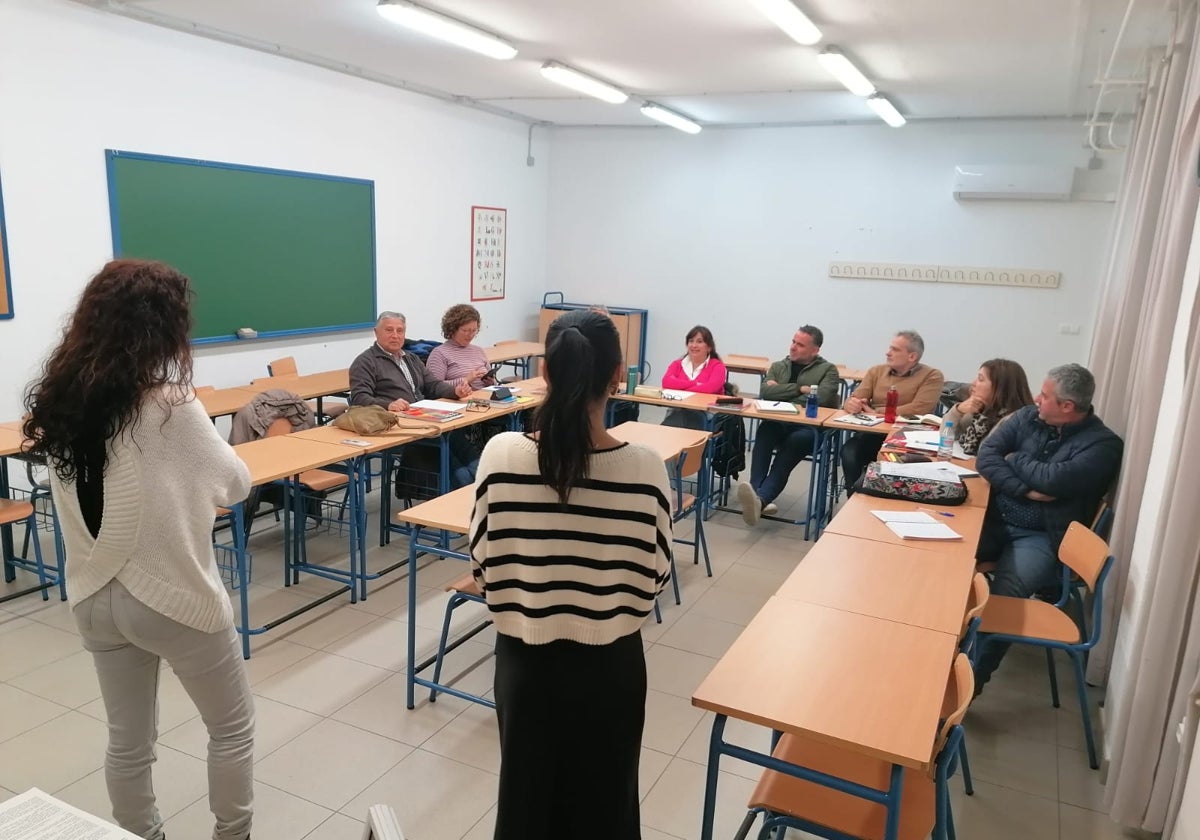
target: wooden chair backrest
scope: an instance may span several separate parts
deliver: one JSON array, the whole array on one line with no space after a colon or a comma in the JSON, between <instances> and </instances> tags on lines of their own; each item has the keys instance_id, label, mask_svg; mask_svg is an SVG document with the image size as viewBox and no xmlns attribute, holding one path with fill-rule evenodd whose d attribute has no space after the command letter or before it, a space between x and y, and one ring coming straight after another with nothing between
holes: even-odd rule
<instances>
[{"instance_id":1,"label":"wooden chair backrest","mask_svg":"<svg viewBox=\"0 0 1200 840\"><path fill-rule=\"evenodd\" d=\"M278 359L268 363L268 374L273 377L280 376L294 376L298 375L298 371L294 357L289 356Z\"/></svg>"},{"instance_id":2,"label":"wooden chair backrest","mask_svg":"<svg viewBox=\"0 0 1200 840\"><path fill-rule=\"evenodd\" d=\"M959 653L956 657L948 680L947 695L952 712L946 717L941 726L935 744L933 759L937 757L949 736L952 727L961 723L974 694L974 672L969 659L965 653Z\"/></svg>"},{"instance_id":3,"label":"wooden chair backrest","mask_svg":"<svg viewBox=\"0 0 1200 840\"><path fill-rule=\"evenodd\" d=\"M1108 531L1110 530L1113 516L1112 507L1107 498L1101 500L1094 518L1091 524L1091 530L1103 539L1107 540L1109 536Z\"/></svg>"},{"instance_id":4,"label":"wooden chair backrest","mask_svg":"<svg viewBox=\"0 0 1200 840\"><path fill-rule=\"evenodd\" d=\"M290 434L293 428L290 420L285 417L275 418L268 428L266 434L267 437Z\"/></svg>"},{"instance_id":5,"label":"wooden chair backrest","mask_svg":"<svg viewBox=\"0 0 1200 840\"><path fill-rule=\"evenodd\" d=\"M990 595L990 588L986 576L980 572L976 572L973 578L971 591L968 600L962 628L960 632L960 639L965 635L972 620L982 615Z\"/></svg>"},{"instance_id":6,"label":"wooden chair backrest","mask_svg":"<svg viewBox=\"0 0 1200 840\"><path fill-rule=\"evenodd\" d=\"M704 438L681 451L680 458L682 459L681 470L679 474L681 478L686 478L697 474L703 461L703 455L708 442L708 438Z\"/></svg>"},{"instance_id":7,"label":"wooden chair backrest","mask_svg":"<svg viewBox=\"0 0 1200 840\"><path fill-rule=\"evenodd\" d=\"M1089 590L1094 589L1098 577L1109 555L1109 547L1102 538L1080 522L1071 522L1060 546L1058 554L1060 560L1085 582Z\"/></svg>"}]
</instances>

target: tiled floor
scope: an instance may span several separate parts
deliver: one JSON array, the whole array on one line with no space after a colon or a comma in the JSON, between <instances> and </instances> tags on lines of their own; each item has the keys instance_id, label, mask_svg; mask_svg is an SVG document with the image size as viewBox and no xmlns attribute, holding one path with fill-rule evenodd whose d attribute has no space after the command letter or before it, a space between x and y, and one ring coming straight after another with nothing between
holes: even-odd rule
<instances>
[{"instance_id":1,"label":"tiled floor","mask_svg":"<svg viewBox=\"0 0 1200 840\"><path fill-rule=\"evenodd\" d=\"M359 840L367 806L381 802L393 805L410 840L486 840L491 837L499 760L495 718L490 710L446 696L408 712L404 707L406 571L401 569L374 586L368 600L355 606L338 600L256 639L247 668L257 701L255 839L263 840ZM710 715L690 706L690 693L809 548L798 528L770 521L748 530L737 515L717 514L707 527L715 577L688 562L679 566L683 606L663 595L663 624L644 627L650 684L640 783L645 840L694 840L698 835ZM1050 707L1042 657L1017 650L968 714L967 727L976 794L963 797L959 778L952 781L958 836L973 840L1102 840L1129 837L1103 815L1099 774L1086 766L1078 709ZM105 737L104 714L90 660L81 650L66 604L27 597L0 608L0 799L35 785L95 814L109 815L102 770ZM208 837L212 829L206 796L204 727L180 685L168 672L162 682L158 762L155 773L159 804L172 840ZM279 528L261 527L254 535L253 611L259 620L284 613L303 596L327 591L331 583L313 579L292 590L281 588ZM419 656L433 645L445 597L441 587L465 571L460 561L426 559L421 563L417 611ZM732 837L758 774L749 764L723 762L717 818L718 838ZM492 677L491 630L454 652L447 667L467 671L458 684L474 691L489 691ZM769 733L731 720L727 736L751 746L765 746ZM405 549L403 540L371 551L370 566L395 562ZM313 553L344 554L344 543L324 536L311 544ZM1067 668L1059 668L1065 698L1074 697ZM456 624L471 622L471 605L458 611ZM794 507L799 491L783 500Z\"/></svg>"}]
</instances>

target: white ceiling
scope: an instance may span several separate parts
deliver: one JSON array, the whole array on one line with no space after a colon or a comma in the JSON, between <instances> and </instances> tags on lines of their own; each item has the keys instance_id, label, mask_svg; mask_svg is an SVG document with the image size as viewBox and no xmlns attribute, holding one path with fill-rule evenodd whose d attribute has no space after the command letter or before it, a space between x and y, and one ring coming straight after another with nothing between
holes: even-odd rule
<instances>
[{"instance_id":1,"label":"white ceiling","mask_svg":"<svg viewBox=\"0 0 1200 840\"><path fill-rule=\"evenodd\" d=\"M863 100L845 91L817 64L816 53L825 45L839 45L909 119L1078 116L1090 112L1096 99L1094 82L1108 58L1128 0L795 0L825 35L816 47L800 47L769 22L748 0L424 0L425 5L500 35L520 49L515 60L495 61L400 28L376 14L374 0L76 0L108 11L329 64L345 64L350 72L412 86L533 121L565 125L649 125L637 110L643 99L651 99L705 123L721 125L795 124L875 119ZM1169 20L1159 0L1136 2L1117 65L1131 71L1145 56L1145 48L1166 42ZM626 105L614 106L574 94L545 80L537 69L551 58L606 79L634 96Z\"/></svg>"}]
</instances>

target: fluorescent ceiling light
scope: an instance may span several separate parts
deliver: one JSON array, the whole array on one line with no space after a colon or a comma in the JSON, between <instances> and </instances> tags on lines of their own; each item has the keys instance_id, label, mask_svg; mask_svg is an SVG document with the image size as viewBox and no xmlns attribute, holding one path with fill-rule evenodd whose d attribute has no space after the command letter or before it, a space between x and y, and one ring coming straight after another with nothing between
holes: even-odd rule
<instances>
[{"instance_id":1,"label":"fluorescent ceiling light","mask_svg":"<svg viewBox=\"0 0 1200 840\"><path fill-rule=\"evenodd\" d=\"M906 123L906 119L895 107L889 100L880 94L875 94L867 98L867 103L872 110L891 127L898 127L902 126Z\"/></svg>"},{"instance_id":2,"label":"fluorescent ceiling light","mask_svg":"<svg viewBox=\"0 0 1200 840\"><path fill-rule=\"evenodd\" d=\"M798 43L806 46L816 44L821 38L821 31L789 0L750 0L769 19Z\"/></svg>"},{"instance_id":3,"label":"fluorescent ceiling light","mask_svg":"<svg viewBox=\"0 0 1200 840\"><path fill-rule=\"evenodd\" d=\"M541 73L548 79L569 88L612 104L622 104L628 99L628 95L614 86L593 77L589 76L555 61L549 61L541 66Z\"/></svg>"},{"instance_id":4,"label":"fluorescent ceiling light","mask_svg":"<svg viewBox=\"0 0 1200 840\"><path fill-rule=\"evenodd\" d=\"M701 130L701 126L687 117L651 102L646 102L640 109L643 115L689 134L698 134Z\"/></svg>"},{"instance_id":5,"label":"fluorescent ceiling light","mask_svg":"<svg viewBox=\"0 0 1200 840\"><path fill-rule=\"evenodd\" d=\"M512 59L517 53L517 48L490 33L455 19L417 5L407 0L379 0L376 11L387 20L450 43L496 59Z\"/></svg>"},{"instance_id":6,"label":"fluorescent ceiling light","mask_svg":"<svg viewBox=\"0 0 1200 840\"><path fill-rule=\"evenodd\" d=\"M860 96L868 96L876 91L874 84L836 47L828 47L818 55L818 60L826 70L854 94Z\"/></svg>"}]
</instances>

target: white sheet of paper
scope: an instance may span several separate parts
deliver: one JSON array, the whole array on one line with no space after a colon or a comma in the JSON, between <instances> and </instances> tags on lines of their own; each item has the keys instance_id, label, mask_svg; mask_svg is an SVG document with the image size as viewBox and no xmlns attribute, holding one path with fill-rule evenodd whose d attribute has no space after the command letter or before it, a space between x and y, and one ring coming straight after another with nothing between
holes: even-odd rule
<instances>
[{"instance_id":1,"label":"white sheet of paper","mask_svg":"<svg viewBox=\"0 0 1200 840\"><path fill-rule=\"evenodd\" d=\"M937 521L926 513L919 511L904 511L874 510L870 512L882 522L889 523L930 524L935 524Z\"/></svg>"},{"instance_id":2,"label":"white sheet of paper","mask_svg":"<svg viewBox=\"0 0 1200 840\"><path fill-rule=\"evenodd\" d=\"M960 465L949 462L939 461L938 464L944 469L953 473L961 478L979 476L978 472L965 466Z\"/></svg>"},{"instance_id":3,"label":"white sheet of paper","mask_svg":"<svg viewBox=\"0 0 1200 840\"><path fill-rule=\"evenodd\" d=\"M0 804L0 836L6 840L138 840L137 836L88 813L67 804L35 787Z\"/></svg>"},{"instance_id":4,"label":"white sheet of paper","mask_svg":"<svg viewBox=\"0 0 1200 840\"><path fill-rule=\"evenodd\" d=\"M798 409L794 403L765 400L755 400L755 405L758 410L765 411L774 411L784 413L797 413Z\"/></svg>"},{"instance_id":5,"label":"white sheet of paper","mask_svg":"<svg viewBox=\"0 0 1200 840\"><path fill-rule=\"evenodd\" d=\"M506 388L512 393L517 393L522 389L518 387L505 385L485 386L482 390L492 391L493 392L501 388Z\"/></svg>"},{"instance_id":6,"label":"white sheet of paper","mask_svg":"<svg viewBox=\"0 0 1200 840\"><path fill-rule=\"evenodd\" d=\"M466 404L449 402L438 400L430 400L426 399L410 403L410 407L444 411L464 411L466 408Z\"/></svg>"},{"instance_id":7,"label":"white sheet of paper","mask_svg":"<svg viewBox=\"0 0 1200 840\"><path fill-rule=\"evenodd\" d=\"M931 480L943 481L961 484L960 474L947 462L905 463L881 461L879 467L881 475Z\"/></svg>"},{"instance_id":8,"label":"white sheet of paper","mask_svg":"<svg viewBox=\"0 0 1200 840\"><path fill-rule=\"evenodd\" d=\"M886 526L898 536L904 539L933 540L961 540L963 536L946 525L941 523L925 524L901 523L891 522Z\"/></svg>"},{"instance_id":9,"label":"white sheet of paper","mask_svg":"<svg viewBox=\"0 0 1200 840\"><path fill-rule=\"evenodd\" d=\"M671 389L662 389L663 397L669 399L685 400L695 395L693 392Z\"/></svg>"}]
</instances>

